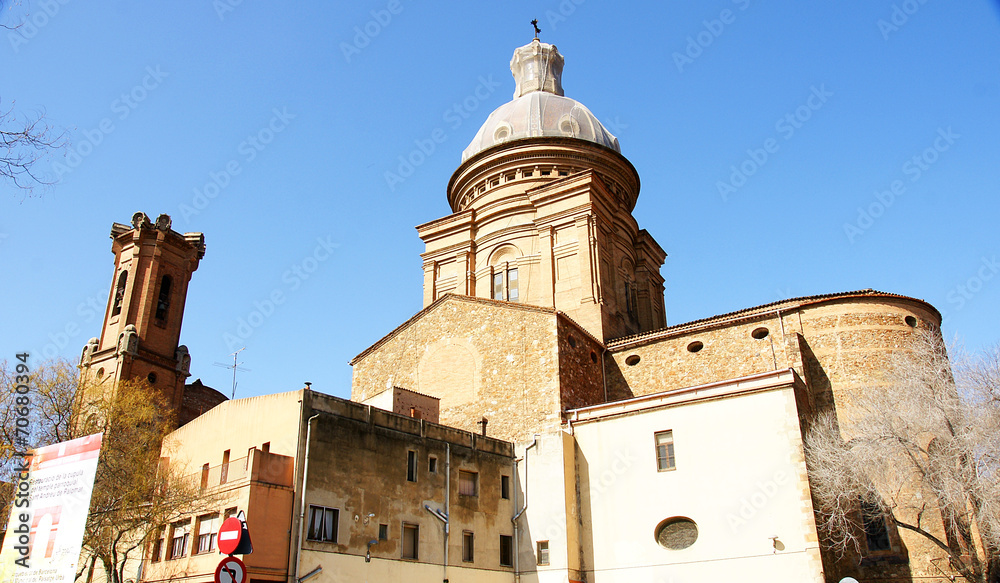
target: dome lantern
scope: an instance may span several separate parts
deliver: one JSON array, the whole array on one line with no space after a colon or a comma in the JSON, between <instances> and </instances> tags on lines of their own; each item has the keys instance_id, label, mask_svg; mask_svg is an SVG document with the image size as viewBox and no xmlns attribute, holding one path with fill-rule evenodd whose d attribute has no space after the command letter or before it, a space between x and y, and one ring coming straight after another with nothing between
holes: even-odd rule
<instances>
[{"instance_id":1,"label":"dome lantern","mask_svg":"<svg viewBox=\"0 0 1000 583\"><path fill-rule=\"evenodd\" d=\"M543 43L536 38L528 44L515 49L510 65L516 84L513 100L501 106L492 112L462 155L462 162L491 147L515 140L540 137L567 137L593 142L621 154L618 141L582 103L564 96L561 80L564 59L554 45Z\"/></svg>"}]
</instances>

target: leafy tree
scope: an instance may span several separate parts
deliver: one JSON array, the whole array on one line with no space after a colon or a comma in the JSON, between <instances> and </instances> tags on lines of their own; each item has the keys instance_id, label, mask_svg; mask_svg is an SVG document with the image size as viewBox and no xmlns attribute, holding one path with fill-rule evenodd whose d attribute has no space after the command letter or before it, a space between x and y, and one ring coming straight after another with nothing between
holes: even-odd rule
<instances>
[{"instance_id":1,"label":"leafy tree","mask_svg":"<svg viewBox=\"0 0 1000 583\"><path fill-rule=\"evenodd\" d=\"M160 464L162 439L175 427L174 413L163 394L144 380L125 380L114 385L82 387L77 368L64 360L41 363L31 373L30 446L35 447L102 432L102 444L77 578L93 575L95 566L103 567L104 580L110 583L125 583L127 571L141 555L144 545L155 537L160 526L176 520L185 514L213 507L215 500L201 493L197 479L175 475L165 464ZM20 449L10 431L14 406L7 406L15 394L16 371L4 362L0 374L0 467L9 482L13 464L13 454Z\"/></svg>"},{"instance_id":2,"label":"leafy tree","mask_svg":"<svg viewBox=\"0 0 1000 583\"><path fill-rule=\"evenodd\" d=\"M165 396L143 380L119 381L115 391L101 392L85 391L87 395L97 393L97 397L79 404L80 410L79 435L103 432L102 448L84 541L84 554L89 556L81 566L80 574L90 569L94 562L101 563L109 583L125 583L127 567L140 557L145 544L154 539L160 527L178 519L184 514L214 507L214 500L202 494L197 480L174 474L166 464L160 464L162 441L175 426L175 414Z\"/></svg>"},{"instance_id":3,"label":"leafy tree","mask_svg":"<svg viewBox=\"0 0 1000 583\"><path fill-rule=\"evenodd\" d=\"M0 482L13 483L14 465L21 460L14 455L33 448L60 442L71 438L70 424L78 381L78 370L66 360L45 361L36 367L29 367L27 374L29 378L28 433L26 444L19 444L16 423L18 409L16 401L17 369L6 361L0 362ZM6 521L9 515L9 496L0 496L0 522Z\"/></svg>"},{"instance_id":4,"label":"leafy tree","mask_svg":"<svg viewBox=\"0 0 1000 583\"><path fill-rule=\"evenodd\" d=\"M880 512L893 526L916 534L946 554L953 568L967 580L979 583L997 581L1000 543L1000 345L976 358L961 357L951 361L939 336L930 332L915 335L912 344L896 353L883 377L856 394L837 412L820 415L811 426L806 436L806 454L821 533L836 551L858 550L865 536L863 506L867 515Z\"/></svg>"}]
</instances>

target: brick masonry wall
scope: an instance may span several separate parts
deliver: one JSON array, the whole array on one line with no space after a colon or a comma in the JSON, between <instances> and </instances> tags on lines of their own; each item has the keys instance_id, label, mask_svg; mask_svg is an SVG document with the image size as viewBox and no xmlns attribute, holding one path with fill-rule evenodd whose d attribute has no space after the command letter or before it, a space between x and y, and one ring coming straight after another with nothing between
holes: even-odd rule
<instances>
[{"instance_id":1,"label":"brick masonry wall","mask_svg":"<svg viewBox=\"0 0 1000 583\"><path fill-rule=\"evenodd\" d=\"M181 409L178 414L178 426L182 426L221 403L228 400L222 393L201 383L200 378L193 383L185 386Z\"/></svg>"},{"instance_id":2,"label":"brick masonry wall","mask_svg":"<svg viewBox=\"0 0 1000 583\"><path fill-rule=\"evenodd\" d=\"M593 337L564 316L559 316L558 323L559 347L559 369L561 406L562 410L599 404L605 402L602 363L604 346Z\"/></svg>"}]
</instances>

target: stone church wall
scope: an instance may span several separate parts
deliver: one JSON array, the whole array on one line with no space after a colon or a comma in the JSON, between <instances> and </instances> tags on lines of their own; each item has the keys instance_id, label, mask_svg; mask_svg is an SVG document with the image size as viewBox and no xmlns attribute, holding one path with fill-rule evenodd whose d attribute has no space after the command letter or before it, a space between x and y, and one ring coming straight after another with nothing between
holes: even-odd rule
<instances>
[{"instance_id":1,"label":"stone church wall","mask_svg":"<svg viewBox=\"0 0 1000 583\"><path fill-rule=\"evenodd\" d=\"M467 297L449 296L426 309L354 360L352 400L360 402L394 385L441 399L440 423L473 432L482 430L477 423L486 417L488 435L514 441L525 439L542 426L559 426L559 354L557 346L557 316L555 310Z\"/></svg>"}]
</instances>

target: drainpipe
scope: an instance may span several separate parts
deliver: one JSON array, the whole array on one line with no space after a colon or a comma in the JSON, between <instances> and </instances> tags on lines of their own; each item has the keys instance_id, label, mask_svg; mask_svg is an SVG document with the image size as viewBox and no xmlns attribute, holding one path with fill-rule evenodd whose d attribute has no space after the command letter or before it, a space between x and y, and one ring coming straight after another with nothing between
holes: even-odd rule
<instances>
[{"instance_id":1,"label":"drainpipe","mask_svg":"<svg viewBox=\"0 0 1000 583\"><path fill-rule=\"evenodd\" d=\"M449 539L450 525L450 445L446 443L446 474L445 507L444 512L432 509L428 504L424 504L424 508L443 523L444 539L443 583L448 583Z\"/></svg>"},{"instance_id":2,"label":"drainpipe","mask_svg":"<svg viewBox=\"0 0 1000 583\"><path fill-rule=\"evenodd\" d=\"M294 583L300 583L300 571L302 544L302 540L304 528L305 504L309 459L309 455L312 421L320 416L316 414L307 419L307 428L303 469L302 488L299 518L299 529L297 543Z\"/></svg>"},{"instance_id":3,"label":"drainpipe","mask_svg":"<svg viewBox=\"0 0 1000 583\"><path fill-rule=\"evenodd\" d=\"M519 555L518 520L527 509L528 501L528 450L536 446L538 435L535 433L533 443L526 448L524 457L525 469L524 506L512 517L513 529L513 541L514 567L515 583L520 582L519 559ZM514 488L514 499L515 509L517 506L517 490L515 481ZM514 477L516 478L517 463L521 460L515 459L513 463L515 472Z\"/></svg>"},{"instance_id":4,"label":"drainpipe","mask_svg":"<svg viewBox=\"0 0 1000 583\"><path fill-rule=\"evenodd\" d=\"M448 518L445 522L444 527L444 583L448 583L448 579L449 549L450 523L450 478L451 474L450 469L451 463L450 444L446 442L446 478L445 501L445 513Z\"/></svg>"}]
</instances>

